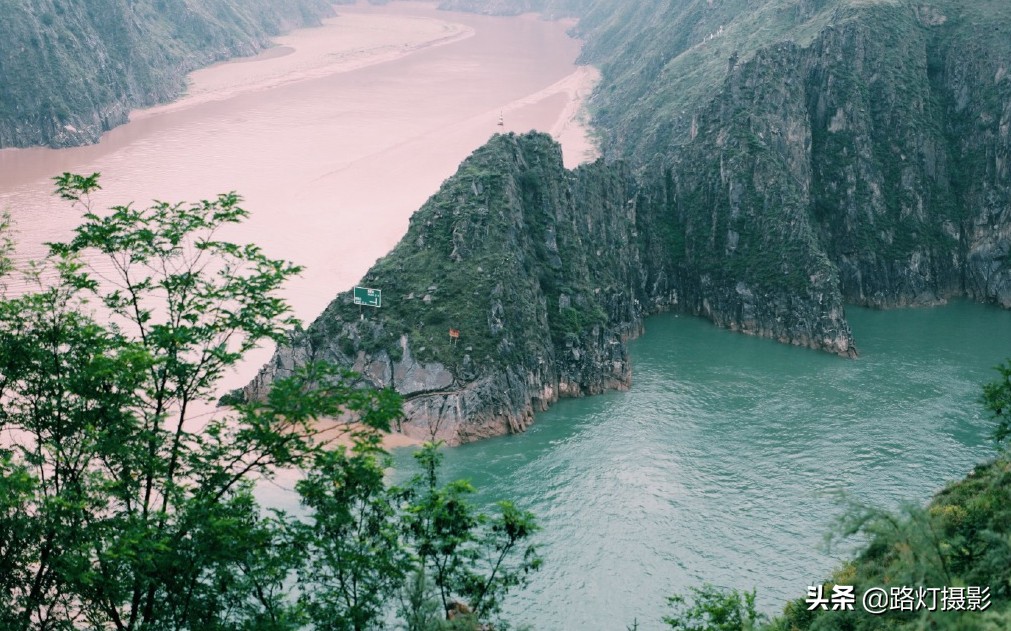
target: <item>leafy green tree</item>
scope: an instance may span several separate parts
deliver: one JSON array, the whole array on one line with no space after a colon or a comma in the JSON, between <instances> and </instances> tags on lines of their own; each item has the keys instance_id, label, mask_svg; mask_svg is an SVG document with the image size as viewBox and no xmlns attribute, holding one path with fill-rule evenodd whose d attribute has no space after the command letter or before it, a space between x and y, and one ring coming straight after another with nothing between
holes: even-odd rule
<instances>
[{"instance_id":1,"label":"leafy green tree","mask_svg":"<svg viewBox=\"0 0 1011 631\"><path fill-rule=\"evenodd\" d=\"M12 257L15 247L14 241L11 236L13 222L8 212L4 212L0 214L0 291L6 291L7 287L5 281L14 268Z\"/></svg>"},{"instance_id":2,"label":"leafy green tree","mask_svg":"<svg viewBox=\"0 0 1011 631\"><path fill-rule=\"evenodd\" d=\"M445 609L436 595L429 579L423 569L417 568L411 573L400 594L400 602L397 612L403 622L405 631L431 631L439 628L445 615Z\"/></svg>"},{"instance_id":3,"label":"leafy green tree","mask_svg":"<svg viewBox=\"0 0 1011 631\"><path fill-rule=\"evenodd\" d=\"M0 503L0 531L13 533L0 544L0 563L4 563L4 614L8 628L282 628L295 622L298 613L282 592L293 558L278 547L278 519L264 516L251 495L254 480L271 477L278 467L310 466L322 440L312 420L344 410L357 414L367 425L386 426L400 404L391 394L333 386L334 372L312 366L274 388L267 401L238 406L234 414L194 416L194 404L213 399L215 383L250 349L266 340L279 340L294 322L277 290L300 268L265 256L258 248L218 240L218 231L247 217L234 193L194 204L157 203L145 209L119 205L102 217L91 210L90 196L98 187L98 175L57 177L57 193L84 209L84 220L69 242L50 244L50 256L28 273L35 290L0 300L0 429L6 439L0 455L4 493Z\"/></svg>"},{"instance_id":4,"label":"leafy green tree","mask_svg":"<svg viewBox=\"0 0 1011 631\"><path fill-rule=\"evenodd\" d=\"M456 481L439 486L438 471L442 457L439 443L426 443L415 455L423 470L410 485L410 503L405 521L409 540L415 551L419 572L431 577L443 609L450 615L466 616L482 622L500 613L502 598L512 589L525 584L530 574L539 568L542 561L530 540L538 529L533 514L518 509L510 502L498 502L498 514L493 516L480 513L468 499L475 489L467 481Z\"/></svg>"},{"instance_id":5,"label":"leafy green tree","mask_svg":"<svg viewBox=\"0 0 1011 631\"><path fill-rule=\"evenodd\" d=\"M992 436L995 442L999 445L1003 444L1011 435L1011 361L1000 364L996 369L1000 375L999 379L984 385L983 392L983 401L985 406L991 413L996 423Z\"/></svg>"},{"instance_id":6,"label":"leafy green tree","mask_svg":"<svg viewBox=\"0 0 1011 631\"><path fill-rule=\"evenodd\" d=\"M117 206L102 216L92 210L90 196L99 188L98 175L57 177L57 194L84 210L84 221L68 242L51 244L48 258L24 270L29 290L10 296L3 282L13 269L7 219L0 221L0 531L0 629L247 629L383 629L399 595L414 590L422 597L408 628L442 628L444 615L431 609L431 587L472 602L475 621L498 612L501 597L541 562L530 545L517 562L512 561L536 529L531 515L504 503L499 516L485 517L463 499L472 489L466 483L437 484L438 455L434 448L421 451L426 483L399 490L384 484L385 457L376 432L402 417L400 397L394 391L359 388L354 374L313 362L274 384L265 401L231 400L231 409L211 415L198 411L214 398L220 377L258 343L282 340L296 323L277 291L300 268L265 256L259 248L220 240L220 231L248 216L233 193L193 204L156 203L149 207ZM297 489L309 514L299 517L262 509L253 496L254 484L291 467L306 472ZM357 424L319 425L316 419L346 416ZM334 445L340 436L350 437L351 448ZM426 575L434 569L442 572L428 584Z\"/></svg>"},{"instance_id":7,"label":"leafy green tree","mask_svg":"<svg viewBox=\"0 0 1011 631\"><path fill-rule=\"evenodd\" d=\"M381 626L390 595L397 592L406 579L409 559L400 537L395 490L388 489L384 482L384 467L387 457L372 437L358 442L350 452L341 447L317 455L313 469L296 487L305 505L313 510L313 523L300 524L297 540L310 560L300 568L300 583L307 586L301 598L309 617L318 629L360 631Z\"/></svg>"},{"instance_id":8,"label":"leafy green tree","mask_svg":"<svg viewBox=\"0 0 1011 631\"><path fill-rule=\"evenodd\" d=\"M751 631L759 629L766 621L766 617L758 612L755 604L756 592L740 592L736 590L725 590L705 583L701 588L691 587L691 597L676 595L669 598L669 603L677 609L673 615L663 617L664 622L672 629L683 631Z\"/></svg>"}]
</instances>

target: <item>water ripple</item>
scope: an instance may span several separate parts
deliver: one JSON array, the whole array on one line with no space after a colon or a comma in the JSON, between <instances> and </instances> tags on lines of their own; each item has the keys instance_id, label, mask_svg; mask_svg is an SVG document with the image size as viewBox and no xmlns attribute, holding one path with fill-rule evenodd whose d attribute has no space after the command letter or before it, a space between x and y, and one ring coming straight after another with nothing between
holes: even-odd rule
<instances>
[{"instance_id":1,"label":"water ripple","mask_svg":"<svg viewBox=\"0 0 1011 631\"><path fill-rule=\"evenodd\" d=\"M632 344L636 380L631 391L562 402L539 417L530 432L448 450L446 476L471 478L487 503L509 496L538 515L544 568L523 593L511 599L510 619L538 628L567 629L622 629L637 618L641 629L659 629L668 595L704 581L744 589L758 588L761 608L771 613L834 570L849 548L827 552L824 538L844 509L843 499L893 508L905 500L920 501L991 453L987 445L988 420L978 411L979 384L993 377L988 370L1011 352L1011 313L974 305L957 304L941 309L887 312L848 310L863 356L856 362L728 332L693 318L656 317L649 321L647 334Z\"/></svg>"}]
</instances>

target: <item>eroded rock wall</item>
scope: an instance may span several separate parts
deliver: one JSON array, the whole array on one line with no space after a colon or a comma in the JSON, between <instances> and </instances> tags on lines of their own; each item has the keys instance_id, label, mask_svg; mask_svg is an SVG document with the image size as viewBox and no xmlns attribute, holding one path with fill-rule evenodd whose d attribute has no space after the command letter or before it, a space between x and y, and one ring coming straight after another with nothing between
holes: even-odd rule
<instances>
[{"instance_id":1,"label":"eroded rock wall","mask_svg":"<svg viewBox=\"0 0 1011 631\"><path fill-rule=\"evenodd\" d=\"M962 4L948 0L903 3L832 0L785 2L646 0L641 5L594 3L583 27L605 74L594 99L605 155L616 160L565 171L558 147L544 135L497 137L471 157L413 219L407 237L369 272L362 284L381 287L394 303L362 319L346 293L248 389L254 397L292 361L322 358L357 369L373 384L395 387L407 397L408 432L457 442L524 429L537 411L558 399L629 386L632 374L625 341L641 332L646 314L675 309L738 331L851 357L858 352L843 309L846 302L881 308L937 304L957 295L1011 307L1011 65L1011 6L999 3Z\"/></svg>"},{"instance_id":2,"label":"eroded rock wall","mask_svg":"<svg viewBox=\"0 0 1011 631\"><path fill-rule=\"evenodd\" d=\"M626 342L641 333L645 315L669 309L708 313L719 323L760 335L784 336L785 341L843 353L852 346L838 307L838 292L804 312L811 318L802 329L795 318L777 324L778 315L798 313L797 304L772 302L738 282L728 297L713 289L709 275L670 255L675 241L685 242L674 189L653 190L639 186L626 166L600 162L569 171L563 168L560 146L544 134L498 136L476 152L413 217L406 237L366 275L361 284L383 290L383 307L376 310L355 306L351 293L342 293L292 345L282 349L245 390L248 397L263 397L272 380L290 374L295 365L312 360L329 361L356 371L368 385L394 388L406 398L404 433L456 443L524 430L538 412L563 397L583 396L629 387L633 375ZM741 308L723 321L732 301Z\"/></svg>"}]
</instances>

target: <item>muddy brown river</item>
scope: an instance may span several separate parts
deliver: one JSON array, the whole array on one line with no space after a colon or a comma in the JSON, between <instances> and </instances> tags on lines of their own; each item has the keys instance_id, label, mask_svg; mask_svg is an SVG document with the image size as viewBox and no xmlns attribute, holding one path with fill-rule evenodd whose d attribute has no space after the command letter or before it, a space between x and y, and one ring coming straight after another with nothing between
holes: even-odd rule
<instances>
[{"instance_id":1,"label":"muddy brown river","mask_svg":"<svg viewBox=\"0 0 1011 631\"><path fill-rule=\"evenodd\" d=\"M543 21L532 15L508 18L442 12L422 3L406 2L377 7L344 7L322 27L301 30L277 39L277 46L256 57L222 64L193 73L187 96L174 103L133 114L130 123L106 133L98 145L69 149L10 149L0 151L0 207L14 215L20 257L37 257L44 251L42 242L66 238L80 215L52 195L52 177L62 172L101 172L104 191L95 199L99 206L128 202L196 200L231 190L239 191L253 217L230 237L261 244L271 256L292 260L307 267L301 278L291 283L286 293L299 317L311 321L339 291L348 289L405 233L409 217L469 153L498 131L546 130L562 140L570 167L593 155L580 121L580 105L595 81L595 70L574 65L581 45L565 33L570 24ZM256 354L225 386L241 385L270 354L267 348Z\"/></svg>"}]
</instances>

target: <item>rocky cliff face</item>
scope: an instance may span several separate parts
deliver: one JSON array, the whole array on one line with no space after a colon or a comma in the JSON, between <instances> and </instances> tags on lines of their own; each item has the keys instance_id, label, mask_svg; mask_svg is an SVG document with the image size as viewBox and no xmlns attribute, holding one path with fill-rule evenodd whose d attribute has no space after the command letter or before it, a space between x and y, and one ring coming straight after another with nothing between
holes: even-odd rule
<instances>
[{"instance_id":1,"label":"rocky cliff face","mask_svg":"<svg viewBox=\"0 0 1011 631\"><path fill-rule=\"evenodd\" d=\"M949 252L941 251L942 260L950 260L961 282L959 289L971 298L1011 308L1011 267L1008 256L1011 246L1011 74L1011 8L1005 3L983 3L980 7L999 6L999 19L983 20L976 14L966 15L955 7L943 6L945 12L923 9L915 13L921 25L931 33L928 61L928 76L938 98L943 127L945 171L935 177L946 180L951 192L950 220L943 222L941 228L946 237L958 236L958 259ZM923 158L923 170L929 176L937 171L929 151ZM943 29L949 22L954 32L950 34Z\"/></svg>"},{"instance_id":2,"label":"rocky cliff face","mask_svg":"<svg viewBox=\"0 0 1011 631\"><path fill-rule=\"evenodd\" d=\"M797 60L804 72L808 118L811 124L814 203L813 213L830 257L839 267L844 297L856 303L882 307L935 303L958 294L1011 307L1006 264L1010 182L1007 171L1008 139L1006 123L1011 102L1011 83L998 78L1007 62L1006 46L989 47L987 37L967 31L964 16L942 13L943 7L879 7L877 19L859 18L827 31ZM990 29L1011 26L997 22Z\"/></svg>"},{"instance_id":3,"label":"rocky cliff face","mask_svg":"<svg viewBox=\"0 0 1011 631\"><path fill-rule=\"evenodd\" d=\"M5 3L0 28L0 148L39 145L61 147L96 142L103 132L126 121L129 110L170 100L183 92L187 72L226 58L253 54L268 45L269 37L296 27L318 24L320 18L333 12L328 0L203 0L90 0L86 2L34 1Z\"/></svg>"},{"instance_id":4,"label":"rocky cliff face","mask_svg":"<svg viewBox=\"0 0 1011 631\"><path fill-rule=\"evenodd\" d=\"M958 295L1011 307L1011 180L1008 173L1011 150L1011 4L997 2L824 0L657 0L619 4L598 0L586 12L587 55L605 69L594 102L607 157L627 159L564 171L556 148L544 136L498 138L474 155L414 219L406 239L362 281L385 289L399 305L361 319L345 294L290 348L282 350L247 392L255 396L298 361L331 359L363 373L372 384L394 386L408 398L409 433L461 441L525 428L533 412L557 399L628 386L631 374L624 340L640 332L645 314L670 309L707 317L720 326L851 357L857 353L843 308L846 302L878 307L934 304ZM449 328L461 330L459 344L449 342Z\"/></svg>"},{"instance_id":5,"label":"rocky cliff face","mask_svg":"<svg viewBox=\"0 0 1011 631\"><path fill-rule=\"evenodd\" d=\"M636 237L638 222L631 177L623 167L598 164L566 172L559 147L546 135L498 136L462 164L459 170L413 217L407 234L397 247L368 272L361 284L383 290L383 307L375 310L355 306L349 293L338 296L318 319L287 348L282 349L246 390L247 396L261 397L273 379L288 373L295 364L310 360L327 360L357 371L372 385L393 387L406 398L404 432L419 437L444 439L452 443L523 430L535 413L561 397L580 396L628 386L632 377L625 341L640 332L643 314L649 309L647 264ZM459 338L450 338L450 328L459 332Z\"/></svg>"},{"instance_id":6,"label":"rocky cliff face","mask_svg":"<svg viewBox=\"0 0 1011 631\"><path fill-rule=\"evenodd\" d=\"M664 171L674 206L678 238L670 252L683 271L690 312L708 317L718 324L786 342L848 355L856 354L845 318L838 273L818 239L817 228L809 213L813 197L810 184L812 164L809 153L811 130L804 112L803 84L791 78L787 51L771 51L729 77L724 95L693 120L694 141L685 145ZM754 74L768 72L771 66L782 81L765 81Z\"/></svg>"},{"instance_id":7,"label":"rocky cliff face","mask_svg":"<svg viewBox=\"0 0 1011 631\"><path fill-rule=\"evenodd\" d=\"M456 443L525 429L537 412L562 397L582 396L630 386L632 372L625 342L640 333L644 316L668 308L708 314L722 324L808 346L847 353L851 344L837 295L828 291L804 311L796 307L800 301L780 292L769 302L763 286L738 283L725 292L723 278L670 255L675 241L685 242L674 194L640 188L624 165L598 163L570 171L563 169L560 147L546 135L498 136L468 159L413 218L405 239L367 274L361 284L383 290L384 304L378 311L354 306L351 294L341 294L311 326L277 354L245 391L247 397L262 397L272 381L305 361L326 360L356 371L371 385L394 388L406 398L406 434Z\"/></svg>"},{"instance_id":8,"label":"rocky cliff face","mask_svg":"<svg viewBox=\"0 0 1011 631\"><path fill-rule=\"evenodd\" d=\"M1005 3L812 1L696 2L672 0L652 3L664 20L652 20L626 7L620 21L603 19L599 2L583 27L591 43L586 55L606 68L596 101L608 155L624 157L639 165L659 162L666 167L644 175L645 180L673 179L688 241L684 256L715 277L723 275L722 287L765 281L794 286L792 311L838 292L846 302L878 307L934 304L956 295L1011 306L1008 293L1009 207L1008 141L1011 82L1007 60L1011 57L1011 8ZM743 306L731 304L709 316L719 322ZM633 40L622 34L639 23L649 35ZM786 328L805 338L805 316Z\"/></svg>"}]
</instances>

